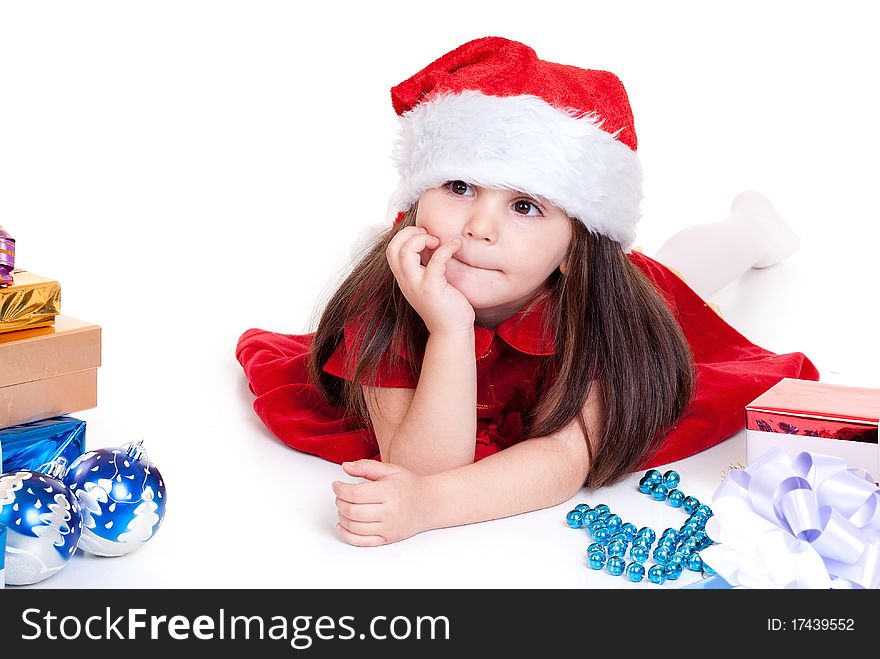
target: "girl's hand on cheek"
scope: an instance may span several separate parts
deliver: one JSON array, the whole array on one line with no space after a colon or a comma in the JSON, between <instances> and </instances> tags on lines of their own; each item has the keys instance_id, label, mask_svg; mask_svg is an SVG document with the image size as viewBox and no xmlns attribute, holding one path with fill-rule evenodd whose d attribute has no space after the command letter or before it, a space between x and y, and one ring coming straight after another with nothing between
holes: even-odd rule
<instances>
[{"instance_id":1,"label":"girl's hand on cheek","mask_svg":"<svg viewBox=\"0 0 880 659\"><path fill-rule=\"evenodd\" d=\"M461 246L460 239L441 244L437 237L429 234L422 227L405 227L393 238L385 253L392 271L405 297L422 318L431 334L456 332L473 329L475 317L474 310L463 294L448 282L445 276L447 263ZM434 249L426 265L422 264L423 252Z\"/></svg>"},{"instance_id":2,"label":"girl's hand on cheek","mask_svg":"<svg viewBox=\"0 0 880 659\"><path fill-rule=\"evenodd\" d=\"M396 542L431 528L429 520L430 507L425 496L425 476L418 475L400 466L366 459L343 464L343 468L348 475L367 479L358 483L333 482L332 487L338 512L337 530L345 541L356 546L374 546Z\"/></svg>"}]
</instances>

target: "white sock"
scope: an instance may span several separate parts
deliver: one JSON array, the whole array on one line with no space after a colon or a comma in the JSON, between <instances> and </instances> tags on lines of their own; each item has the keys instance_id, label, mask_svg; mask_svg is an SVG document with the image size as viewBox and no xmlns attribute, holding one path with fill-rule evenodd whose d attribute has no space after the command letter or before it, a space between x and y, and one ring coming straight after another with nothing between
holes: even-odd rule
<instances>
[{"instance_id":1,"label":"white sock","mask_svg":"<svg viewBox=\"0 0 880 659\"><path fill-rule=\"evenodd\" d=\"M755 229L755 239L759 241L763 251L762 256L751 266L755 268L765 268L776 264L792 255L800 247L800 238L786 221L781 217L768 199L763 195L755 191L744 191L736 196L731 205L731 220L744 222Z\"/></svg>"}]
</instances>

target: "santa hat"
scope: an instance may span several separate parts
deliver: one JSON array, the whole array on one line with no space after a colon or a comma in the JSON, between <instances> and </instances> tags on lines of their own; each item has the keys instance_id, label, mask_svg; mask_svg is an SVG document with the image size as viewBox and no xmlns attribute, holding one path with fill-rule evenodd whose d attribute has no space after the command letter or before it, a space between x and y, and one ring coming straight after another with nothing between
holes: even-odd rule
<instances>
[{"instance_id":1,"label":"santa hat","mask_svg":"<svg viewBox=\"0 0 880 659\"><path fill-rule=\"evenodd\" d=\"M398 222L423 191L456 179L484 187L506 188L544 197L595 232L619 242L627 252L633 243L640 210L642 176L631 108L622 82L613 74L540 60L533 49L521 43L500 37L484 37L461 45L391 89L393 107L401 121L392 157L400 175L400 184L389 200L388 217Z\"/></svg>"}]
</instances>

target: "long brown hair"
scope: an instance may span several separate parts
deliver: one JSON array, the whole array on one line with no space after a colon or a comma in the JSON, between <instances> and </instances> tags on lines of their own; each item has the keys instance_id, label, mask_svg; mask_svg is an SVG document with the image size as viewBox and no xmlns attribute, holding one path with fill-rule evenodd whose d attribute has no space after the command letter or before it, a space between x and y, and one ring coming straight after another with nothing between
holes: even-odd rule
<instances>
[{"instance_id":1,"label":"long brown hair","mask_svg":"<svg viewBox=\"0 0 880 659\"><path fill-rule=\"evenodd\" d=\"M590 457L590 470L584 485L592 488L613 483L639 467L658 447L691 403L695 379L692 352L668 306L650 281L626 255L619 242L589 231L579 220L571 219L572 233L564 276L557 268L529 305L546 301L545 334L555 336L555 353L545 358L537 374L535 396L522 415L523 439L555 434L575 418L583 432ZM424 323L402 294L386 260L385 250L397 231L415 224L417 202L403 218L374 242L332 295L321 314L309 364L310 376L329 402L341 407L365 424L371 424L361 384L375 384L375 373L384 359L391 368L409 367L417 381L428 335ZM343 328L354 319L361 332L348 340L356 347L347 354L353 374L351 381L326 374L321 368L343 339ZM603 409L603 421L596 437L590 437L582 411L595 380ZM397 352L402 347L415 358L412 365L401 358Z\"/></svg>"}]
</instances>

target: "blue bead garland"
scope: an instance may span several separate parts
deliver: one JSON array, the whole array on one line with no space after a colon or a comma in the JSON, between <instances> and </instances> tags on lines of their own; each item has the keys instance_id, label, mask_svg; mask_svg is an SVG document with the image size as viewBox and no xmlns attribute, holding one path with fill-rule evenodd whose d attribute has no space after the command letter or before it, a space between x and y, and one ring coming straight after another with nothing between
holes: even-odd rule
<instances>
[{"instance_id":1,"label":"blue bead garland","mask_svg":"<svg viewBox=\"0 0 880 659\"><path fill-rule=\"evenodd\" d=\"M595 570L601 570L605 566L606 560L606 556L604 552L593 551L588 556L588 561L589 567Z\"/></svg>"},{"instance_id":2,"label":"blue bead garland","mask_svg":"<svg viewBox=\"0 0 880 659\"><path fill-rule=\"evenodd\" d=\"M634 582L638 582L642 580L645 574L645 569L643 565L639 562L632 562L627 566L626 571L627 576L630 580Z\"/></svg>"},{"instance_id":3,"label":"blue bead garland","mask_svg":"<svg viewBox=\"0 0 880 659\"><path fill-rule=\"evenodd\" d=\"M676 471L670 470L662 474L656 468L647 471L638 483L638 490L657 501L667 501L671 507L680 508L689 516L679 529L667 527L659 539L651 527L638 528L612 512L608 505L602 503L592 507L585 503L579 504L565 516L569 528L586 528L594 541L588 548L586 554L588 568L596 570L604 569L614 576L624 575L633 582L647 581L658 585L678 579L685 568L709 576L717 573L703 562L699 552L714 543L705 532L705 524L713 514L712 509L693 496L688 496L678 488L680 476ZM644 564L651 556L655 564L647 568ZM632 560L627 563L626 555Z\"/></svg>"},{"instance_id":4,"label":"blue bead garland","mask_svg":"<svg viewBox=\"0 0 880 659\"><path fill-rule=\"evenodd\" d=\"M667 579L666 570L664 566L659 564L653 566L648 569L647 576L649 581L658 585L662 585Z\"/></svg>"},{"instance_id":5,"label":"blue bead garland","mask_svg":"<svg viewBox=\"0 0 880 659\"><path fill-rule=\"evenodd\" d=\"M614 556L608 559L606 566L608 572L615 576L619 576L623 574L626 567L626 563L624 559L620 557Z\"/></svg>"},{"instance_id":6,"label":"blue bead garland","mask_svg":"<svg viewBox=\"0 0 880 659\"><path fill-rule=\"evenodd\" d=\"M583 515L581 511L577 510L571 510L567 515L566 520L570 528L581 528L583 524Z\"/></svg>"}]
</instances>

